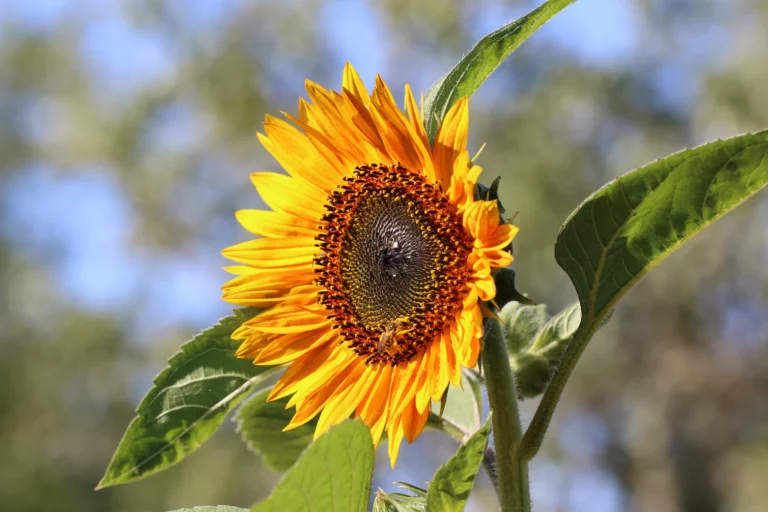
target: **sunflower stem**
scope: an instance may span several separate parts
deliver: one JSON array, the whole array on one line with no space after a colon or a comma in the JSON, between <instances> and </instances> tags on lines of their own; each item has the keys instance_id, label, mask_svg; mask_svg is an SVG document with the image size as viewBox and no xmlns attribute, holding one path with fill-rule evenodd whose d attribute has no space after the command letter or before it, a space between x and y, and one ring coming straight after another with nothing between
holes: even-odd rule
<instances>
[{"instance_id":1,"label":"sunflower stem","mask_svg":"<svg viewBox=\"0 0 768 512\"><path fill-rule=\"evenodd\" d=\"M496 320L486 319L486 330L482 355L490 407L493 413L492 419L496 457L496 469L498 481L499 496L502 512L530 512L531 508L529 488L527 461L520 458L519 449L522 435L514 377L511 369L500 323Z\"/></svg>"}]
</instances>

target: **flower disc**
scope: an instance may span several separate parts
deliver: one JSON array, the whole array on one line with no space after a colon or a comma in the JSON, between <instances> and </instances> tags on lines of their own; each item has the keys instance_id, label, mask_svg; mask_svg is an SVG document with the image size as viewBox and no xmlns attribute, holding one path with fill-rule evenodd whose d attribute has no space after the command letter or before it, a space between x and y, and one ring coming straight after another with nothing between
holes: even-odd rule
<instances>
[{"instance_id":1,"label":"flower disc","mask_svg":"<svg viewBox=\"0 0 768 512\"><path fill-rule=\"evenodd\" d=\"M464 296L468 293L470 277L466 264L472 248L472 242L464 231L456 209L436 186L427 182L423 177L400 166L371 165L357 168L353 176L331 196L318 244L324 255L316 258L318 278L315 282L327 288L320 301L332 312L332 317L344 340L361 356L366 356L368 362L397 364L411 358L431 340L439 335L461 307Z\"/></svg>"}]
</instances>

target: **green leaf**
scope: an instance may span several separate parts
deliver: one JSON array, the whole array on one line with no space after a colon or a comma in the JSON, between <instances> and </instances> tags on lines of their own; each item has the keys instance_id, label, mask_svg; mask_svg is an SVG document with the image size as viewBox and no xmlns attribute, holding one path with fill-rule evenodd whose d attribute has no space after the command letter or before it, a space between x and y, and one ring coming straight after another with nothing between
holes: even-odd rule
<instances>
[{"instance_id":1,"label":"green leaf","mask_svg":"<svg viewBox=\"0 0 768 512\"><path fill-rule=\"evenodd\" d=\"M459 98L471 96L488 77L508 56L549 19L575 0L550 0L528 14L485 36L476 45L452 70L434 84L424 96L423 105L423 113L426 130L431 143L434 139L438 128L449 109Z\"/></svg>"},{"instance_id":2,"label":"green leaf","mask_svg":"<svg viewBox=\"0 0 768 512\"><path fill-rule=\"evenodd\" d=\"M285 409L288 397L270 402L265 401L271 390L267 389L250 398L239 410L234 418L238 425L237 429L250 449L261 456L266 464L277 471L285 471L293 465L307 446L312 442L317 421L317 417L305 424L289 431L282 432L293 417L295 408Z\"/></svg>"},{"instance_id":3,"label":"green leaf","mask_svg":"<svg viewBox=\"0 0 768 512\"><path fill-rule=\"evenodd\" d=\"M185 508L176 510L171 512L248 512L248 510L246 509L230 506L222 505L216 506L200 506L192 508Z\"/></svg>"},{"instance_id":4,"label":"green leaf","mask_svg":"<svg viewBox=\"0 0 768 512\"><path fill-rule=\"evenodd\" d=\"M462 511L467 501L488 444L491 425L489 416L484 425L463 445L457 451L448 462L437 470L427 491L426 510L443 512Z\"/></svg>"},{"instance_id":5,"label":"green leaf","mask_svg":"<svg viewBox=\"0 0 768 512\"><path fill-rule=\"evenodd\" d=\"M519 398L531 398L539 395L544 391L567 346L577 329L581 319L580 304L575 303L560 312L552 318L548 318L545 305L535 306L528 306L510 302L502 311L500 316L504 326L511 358L510 362L515 373L515 379Z\"/></svg>"},{"instance_id":6,"label":"green leaf","mask_svg":"<svg viewBox=\"0 0 768 512\"><path fill-rule=\"evenodd\" d=\"M381 490L377 491L373 506L373 512L425 512L427 491L406 483L398 482L401 488L414 492L414 496L401 493L386 493Z\"/></svg>"},{"instance_id":7,"label":"green leaf","mask_svg":"<svg viewBox=\"0 0 768 512\"><path fill-rule=\"evenodd\" d=\"M548 320L547 305L536 305L534 306L526 305L516 302L509 302L502 309L499 316L503 324L508 351L514 356L525 352L526 348L531 345L537 334L541 330Z\"/></svg>"},{"instance_id":8,"label":"green leaf","mask_svg":"<svg viewBox=\"0 0 768 512\"><path fill-rule=\"evenodd\" d=\"M329 430L309 446L294 466L287 471L269 498L254 507L251 512L354 512L367 510L370 492L374 457L373 442L368 428L360 419L352 421L347 420Z\"/></svg>"},{"instance_id":9,"label":"green leaf","mask_svg":"<svg viewBox=\"0 0 768 512\"><path fill-rule=\"evenodd\" d=\"M240 343L231 339L231 334L246 320L256 314L257 310L236 310L235 315L222 319L219 324L205 330L184 345L170 358L168 366L155 378L153 386L137 408L137 415L129 425L97 489L138 480L170 467L198 448L213 434L229 412L255 385L279 369L252 365L251 361L236 358L234 352Z\"/></svg>"},{"instance_id":10,"label":"green leaf","mask_svg":"<svg viewBox=\"0 0 768 512\"><path fill-rule=\"evenodd\" d=\"M569 218L559 233L555 249L556 260L569 276L576 288L582 308L582 328L591 333L598 328L619 299L651 269L691 237L764 187L768 182L768 131L713 142L683 151L640 168L613 181L588 198Z\"/></svg>"}]
</instances>

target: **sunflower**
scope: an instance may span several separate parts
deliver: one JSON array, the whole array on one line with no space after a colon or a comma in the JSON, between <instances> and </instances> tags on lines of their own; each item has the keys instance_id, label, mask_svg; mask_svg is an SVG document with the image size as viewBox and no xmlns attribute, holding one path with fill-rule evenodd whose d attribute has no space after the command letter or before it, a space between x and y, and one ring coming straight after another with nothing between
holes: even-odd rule
<instances>
[{"instance_id":1,"label":"sunflower","mask_svg":"<svg viewBox=\"0 0 768 512\"><path fill-rule=\"evenodd\" d=\"M387 430L390 458L393 468L403 436L410 444L424 428L432 402L441 400L449 384L460 386L463 367L475 367L481 349L483 302L495 298L493 269L507 266L514 260L507 249L518 228L501 222L497 201L475 200L475 185L482 168L472 164L467 151L468 99L458 100L448 112L431 147L411 87L405 86L406 115L398 108L390 90L378 75L371 96L353 66L346 64L340 94L308 81L306 87L311 103L299 99L298 118L284 113L291 123L268 115L259 139L288 174L257 172L250 179L270 210L245 210L235 213L239 222L258 238L225 249L222 255L241 265L226 268L236 276L223 287L223 299L237 305L268 309L243 324L232 336L242 341L236 356L251 359L258 365L287 365L287 369L271 391L270 400L291 396L287 406L297 408L287 430L308 422L319 413L315 436L354 414L369 426L375 445Z\"/></svg>"}]
</instances>

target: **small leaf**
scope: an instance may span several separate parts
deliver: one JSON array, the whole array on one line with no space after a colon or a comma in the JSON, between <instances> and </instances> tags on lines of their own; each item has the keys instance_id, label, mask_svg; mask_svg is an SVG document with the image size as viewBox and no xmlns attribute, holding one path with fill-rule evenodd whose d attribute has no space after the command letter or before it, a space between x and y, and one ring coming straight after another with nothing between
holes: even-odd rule
<instances>
[{"instance_id":1,"label":"small leaf","mask_svg":"<svg viewBox=\"0 0 768 512\"><path fill-rule=\"evenodd\" d=\"M500 314L511 359L511 364L514 371L519 398L532 398L542 393L549 382L551 376L569 342L579 325L581 317L579 304L575 303L560 312L552 318L548 318L545 305L527 306L512 302L506 305Z\"/></svg>"},{"instance_id":2,"label":"small leaf","mask_svg":"<svg viewBox=\"0 0 768 512\"><path fill-rule=\"evenodd\" d=\"M550 0L528 14L485 36L477 44L452 70L434 84L424 96L423 107L424 122L430 142L434 140L438 128L449 109L459 98L471 96L488 77L508 56L549 19L575 0Z\"/></svg>"},{"instance_id":3,"label":"small leaf","mask_svg":"<svg viewBox=\"0 0 768 512\"><path fill-rule=\"evenodd\" d=\"M414 492L414 496L401 493L385 493L383 490L377 491L373 506L373 512L425 512L427 491L411 485L399 482L401 488Z\"/></svg>"},{"instance_id":4,"label":"small leaf","mask_svg":"<svg viewBox=\"0 0 768 512\"><path fill-rule=\"evenodd\" d=\"M307 446L312 442L317 421L317 417L303 425L291 430L283 431L293 417L295 408L285 409L288 399L287 397L270 402L265 401L271 390L267 389L250 398L239 410L234 418L238 425L237 429L250 449L261 456L266 464L277 471L285 471L293 465Z\"/></svg>"},{"instance_id":5,"label":"small leaf","mask_svg":"<svg viewBox=\"0 0 768 512\"><path fill-rule=\"evenodd\" d=\"M548 320L547 322L537 334L533 342L527 352L536 354L542 356L546 356L548 352L559 349L563 341L571 338L580 324L581 318L581 311L578 303L573 303Z\"/></svg>"},{"instance_id":6,"label":"small leaf","mask_svg":"<svg viewBox=\"0 0 768 512\"><path fill-rule=\"evenodd\" d=\"M329 430L309 446L294 466L287 471L268 499L255 506L251 512L346 512L366 511L369 502L374 456L373 444L368 427L360 420L347 420Z\"/></svg>"},{"instance_id":7,"label":"small leaf","mask_svg":"<svg viewBox=\"0 0 768 512\"><path fill-rule=\"evenodd\" d=\"M555 249L556 260L573 282L580 300L583 318L581 328L591 333L600 326L618 300L651 269L695 234L740 204L768 184L768 130L709 143L692 149L688 149L635 170L613 181L589 197L569 218L559 233Z\"/></svg>"},{"instance_id":8,"label":"small leaf","mask_svg":"<svg viewBox=\"0 0 768 512\"><path fill-rule=\"evenodd\" d=\"M491 427L490 415L484 425L463 445L457 451L448 462L437 470L427 491L426 510L446 512L459 512L463 510L468 498L487 447Z\"/></svg>"},{"instance_id":9,"label":"small leaf","mask_svg":"<svg viewBox=\"0 0 768 512\"><path fill-rule=\"evenodd\" d=\"M537 306L524 305L517 302L509 302L503 308L499 316L502 322L506 339L508 351L513 355L523 353L527 347L531 345L537 334L543 327L548 320L547 308L546 305L535 305Z\"/></svg>"},{"instance_id":10,"label":"small leaf","mask_svg":"<svg viewBox=\"0 0 768 512\"><path fill-rule=\"evenodd\" d=\"M176 510L171 512L248 512L248 510L246 509L230 506L222 505L216 506L201 506L190 508L185 508Z\"/></svg>"},{"instance_id":11,"label":"small leaf","mask_svg":"<svg viewBox=\"0 0 768 512\"><path fill-rule=\"evenodd\" d=\"M231 334L246 320L256 314L257 310L236 310L235 315L222 319L219 324L205 330L181 347L180 351L172 356L167 367L155 378L153 386L137 408L138 414L129 425L97 489L138 480L172 466L197 449L212 435L232 408L257 384L277 370L253 365L251 361L236 358L234 353L240 342L231 339Z\"/></svg>"}]
</instances>

